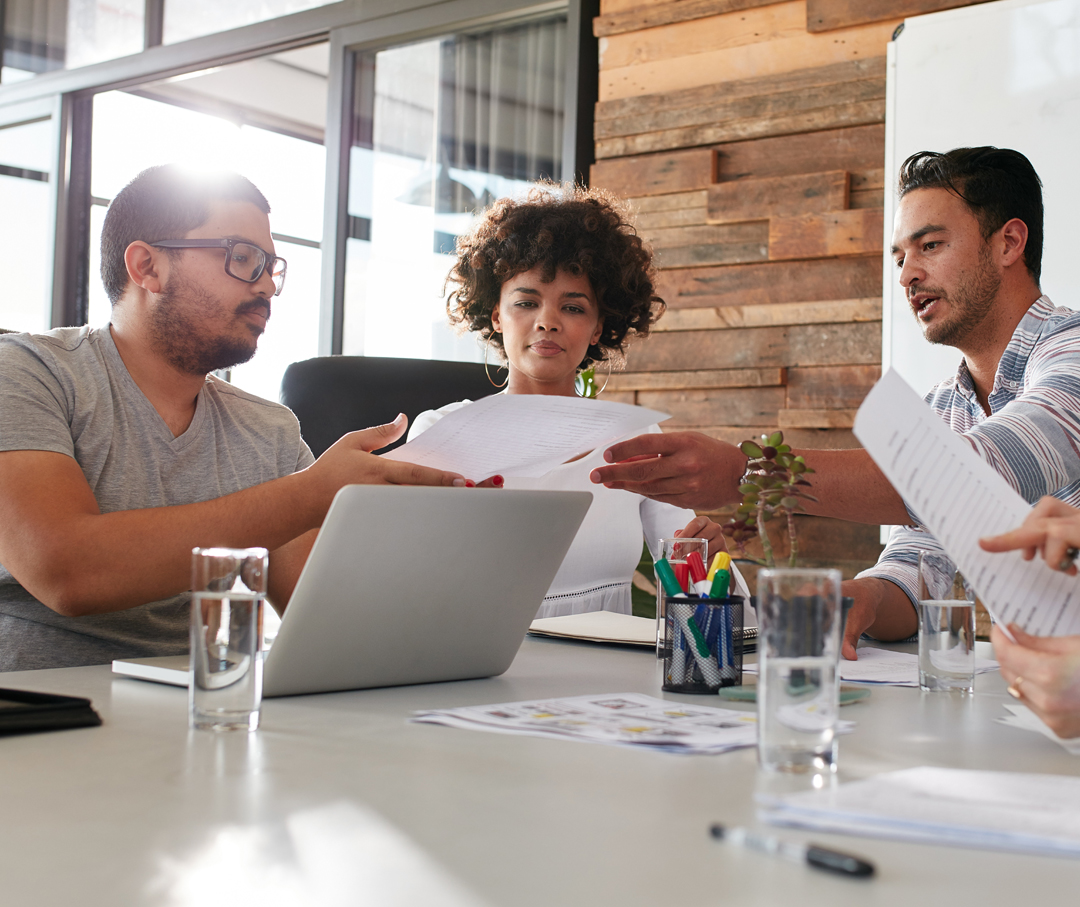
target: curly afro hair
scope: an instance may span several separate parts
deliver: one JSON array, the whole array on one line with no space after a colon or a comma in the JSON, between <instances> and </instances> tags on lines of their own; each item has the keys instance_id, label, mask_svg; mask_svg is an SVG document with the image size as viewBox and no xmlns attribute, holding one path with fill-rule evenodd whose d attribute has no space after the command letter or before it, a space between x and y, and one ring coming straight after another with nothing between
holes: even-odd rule
<instances>
[{"instance_id":1,"label":"curly afro hair","mask_svg":"<svg viewBox=\"0 0 1080 907\"><path fill-rule=\"evenodd\" d=\"M473 231L457 239L457 260L446 281L455 287L446 300L450 321L464 330L479 332L506 360L502 337L492 324L492 313L499 303L502 284L513 277L540 265L544 281L554 280L557 270L589 278L603 321L601 337L589 347L579 369L607 359L621 365L628 337L647 336L650 327L664 311L665 303L655 294L655 273L650 250L636 233L624 204L607 192L572 184L542 183L530 191L525 199L502 198L489 207Z\"/></svg>"}]
</instances>

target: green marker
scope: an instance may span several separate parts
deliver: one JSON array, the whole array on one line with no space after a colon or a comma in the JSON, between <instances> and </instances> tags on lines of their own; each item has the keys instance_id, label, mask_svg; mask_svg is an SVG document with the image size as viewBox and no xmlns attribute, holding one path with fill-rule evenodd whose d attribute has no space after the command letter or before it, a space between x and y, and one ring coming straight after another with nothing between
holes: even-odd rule
<instances>
[{"instance_id":1,"label":"green marker","mask_svg":"<svg viewBox=\"0 0 1080 907\"><path fill-rule=\"evenodd\" d=\"M715 572L712 585L710 589L709 598L714 599L722 599L727 597L730 580L730 572L726 569Z\"/></svg>"},{"instance_id":2,"label":"green marker","mask_svg":"<svg viewBox=\"0 0 1080 907\"><path fill-rule=\"evenodd\" d=\"M711 654L705 638L692 616L687 621L687 625L698 654L703 657L707 658Z\"/></svg>"},{"instance_id":3,"label":"green marker","mask_svg":"<svg viewBox=\"0 0 1080 907\"><path fill-rule=\"evenodd\" d=\"M668 597L672 597L681 596L686 597L670 565L666 559L661 558L654 562L654 567L664 589L665 593Z\"/></svg>"}]
</instances>

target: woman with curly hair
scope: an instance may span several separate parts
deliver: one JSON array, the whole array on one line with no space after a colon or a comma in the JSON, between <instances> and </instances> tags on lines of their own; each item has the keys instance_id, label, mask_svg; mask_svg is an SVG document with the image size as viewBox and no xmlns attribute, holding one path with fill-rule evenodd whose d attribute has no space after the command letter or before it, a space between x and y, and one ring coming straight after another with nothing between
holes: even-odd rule
<instances>
[{"instance_id":1,"label":"woman with curly hair","mask_svg":"<svg viewBox=\"0 0 1080 907\"><path fill-rule=\"evenodd\" d=\"M569 185L547 184L532 190L524 200L502 199L492 205L472 232L458 239L457 260L447 280L454 286L446 304L451 323L479 334L506 364L505 393L575 396L578 373L596 364L621 365L627 342L646 335L665 307L656 293L651 253L636 233L622 204L604 191ZM549 617L599 610L631 613L631 577L641 556L643 534L656 557L657 539L680 535L710 538L710 544L723 544L718 524L689 511L623 491L591 484L589 472L603 463L601 450L595 450L559 466L540 479L510 479L506 484L513 488L591 491L595 499L536 617ZM409 437L414 437L446 414L471 402L461 401L417 416Z\"/></svg>"}]
</instances>

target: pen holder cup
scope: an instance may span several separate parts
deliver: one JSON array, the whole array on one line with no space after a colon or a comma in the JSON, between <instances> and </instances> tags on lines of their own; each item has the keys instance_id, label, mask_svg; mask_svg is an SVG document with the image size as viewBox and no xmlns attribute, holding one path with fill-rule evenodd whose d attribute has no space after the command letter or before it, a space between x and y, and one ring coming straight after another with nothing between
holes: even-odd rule
<instances>
[{"instance_id":1,"label":"pen holder cup","mask_svg":"<svg viewBox=\"0 0 1080 907\"><path fill-rule=\"evenodd\" d=\"M714 694L722 687L741 685L743 652L743 597L729 596L721 599L666 598L664 678L662 689L668 692Z\"/></svg>"}]
</instances>

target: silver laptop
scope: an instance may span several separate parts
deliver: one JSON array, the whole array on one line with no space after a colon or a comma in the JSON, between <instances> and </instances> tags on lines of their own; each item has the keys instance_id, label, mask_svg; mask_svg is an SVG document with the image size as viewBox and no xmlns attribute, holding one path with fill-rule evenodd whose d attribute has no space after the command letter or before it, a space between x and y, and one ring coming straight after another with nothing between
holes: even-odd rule
<instances>
[{"instance_id":1,"label":"silver laptop","mask_svg":"<svg viewBox=\"0 0 1080 907\"><path fill-rule=\"evenodd\" d=\"M268 697L495 676L508 669L591 503L591 493L355 485L338 491L296 586L264 666L264 696ZM113 671L130 677L187 685L187 656L113 661Z\"/></svg>"}]
</instances>

